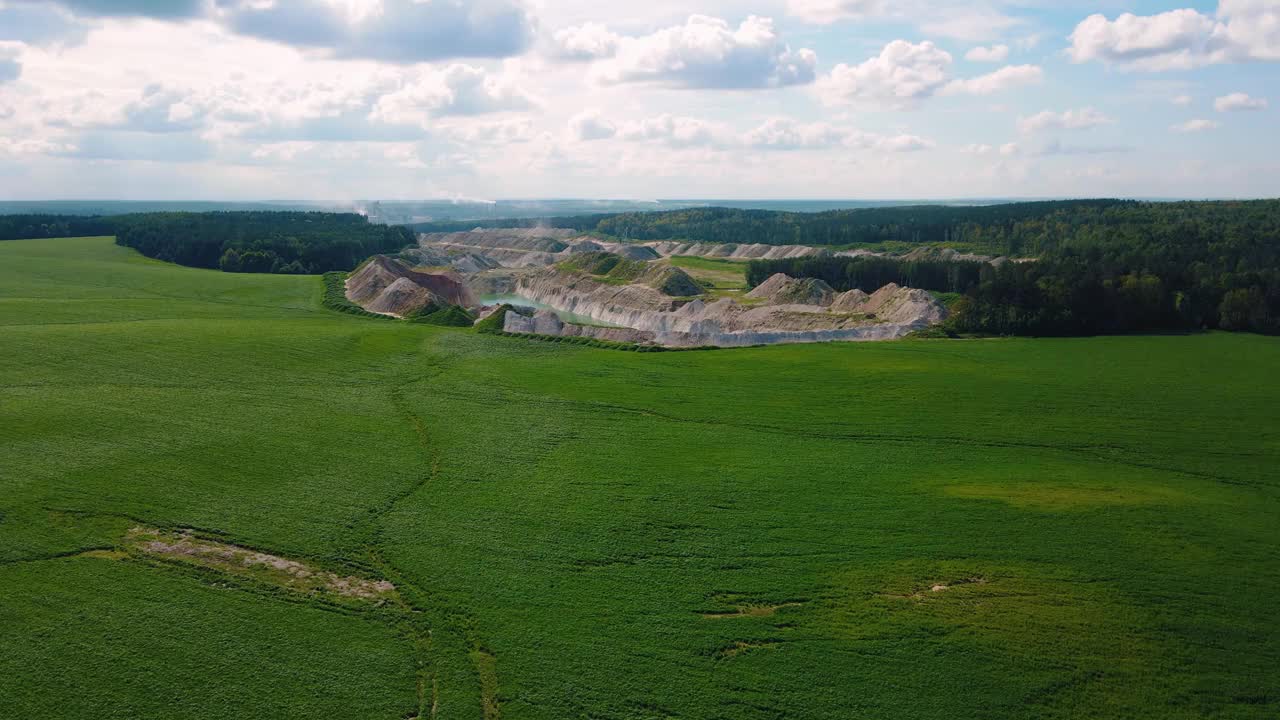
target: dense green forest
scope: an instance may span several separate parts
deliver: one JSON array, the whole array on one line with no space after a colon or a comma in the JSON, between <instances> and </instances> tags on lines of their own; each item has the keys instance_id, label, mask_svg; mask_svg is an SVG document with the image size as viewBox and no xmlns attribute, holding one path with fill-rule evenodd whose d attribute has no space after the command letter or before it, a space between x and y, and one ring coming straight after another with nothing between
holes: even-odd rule
<instances>
[{"instance_id":1,"label":"dense green forest","mask_svg":"<svg viewBox=\"0 0 1280 720\"><path fill-rule=\"evenodd\" d=\"M812 214L715 208L682 210L665 213L630 213L601 218L594 230L615 237L637 240L687 239L703 242L784 245L848 245L899 242L916 244L963 245L1015 255L1025 251L1031 228L1019 227L1052 221L1071 225L1094 224L1108 209L1128 207L1134 203L1115 200L1085 200L1026 203L980 207L925 206L844 210Z\"/></svg>"},{"instance_id":2,"label":"dense green forest","mask_svg":"<svg viewBox=\"0 0 1280 720\"><path fill-rule=\"evenodd\" d=\"M370 224L362 215L309 212L216 212L212 213L162 213L133 215L114 218L118 244L136 249L146 256L193 267L217 268L230 272L314 274L337 270L351 270L360 262L374 254L395 252L415 243L415 234L406 227Z\"/></svg>"},{"instance_id":3,"label":"dense green forest","mask_svg":"<svg viewBox=\"0 0 1280 720\"><path fill-rule=\"evenodd\" d=\"M93 216L73 216L50 214L16 214L14 215L0 215L0 240L32 239L107 236L115 233L115 225L110 219Z\"/></svg>"},{"instance_id":4,"label":"dense green forest","mask_svg":"<svg viewBox=\"0 0 1280 720\"><path fill-rule=\"evenodd\" d=\"M1280 245L1273 234L1268 242L1224 240L1200 244L1157 238L1138 243L1123 241L1067 247L1050 251L1035 263L1006 263L965 292L949 322L955 331L1017 335L1083 335L1134 331L1218 329L1280 334Z\"/></svg>"},{"instance_id":5,"label":"dense green forest","mask_svg":"<svg viewBox=\"0 0 1280 720\"><path fill-rule=\"evenodd\" d=\"M483 227L534 227L543 224L639 241L666 240L746 244L839 246L877 244L886 242L961 247L998 255L1035 256L1054 248L1082 241L1101 241L1115 236L1129 239L1187 231L1196 237L1267 234L1280 238L1280 201L1180 202L1144 202L1120 200L1072 200L1018 203L990 206L919 206L872 208L813 213L801 213L719 208L703 208L653 213L631 213L555 218L547 220L504 220L479 223ZM478 225L472 222L422 224L414 227L423 232L468 230Z\"/></svg>"},{"instance_id":6,"label":"dense green forest","mask_svg":"<svg viewBox=\"0 0 1280 720\"><path fill-rule=\"evenodd\" d=\"M747 278L752 287L778 271L796 277L821 278L839 290L858 288L870 292L890 282L934 291L963 293L949 324L957 332L1020 335L1082 335L1133 331L1188 330L1210 328L1280 334L1280 234L1276 222L1277 203L1243 203L1231 212L1202 216L1202 223L1187 220L1184 205L1169 205L1170 221L1079 229L1077 234L1048 243L1036 262L1007 262L999 265L865 258L825 257L751 262ZM1153 209L1136 205L1129 210L1140 218Z\"/></svg>"},{"instance_id":7,"label":"dense green forest","mask_svg":"<svg viewBox=\"0 0 1280 720\"><path fill-rule=\"evenodd\" d=\"M108 216L36 215L0 215L0 240L116 235L118 244L135 249L146 256L183 265L234 272L308 274L351 269L373 254L394 253L416 242L416 233L405 227L373 224L359 214L280 211L256 211L248 212L166 212Z\"/></svg>"},{"instance_id":8,"label":"dense green forest","mask_svg":"<svg viewBox=\"0 0 1280 720\"><path fill-rule=\"evenodd\" d=\"M554 218L547 220L499 220L480 224L484 227L535 227L541 224L592 232L633 241L678 240L721 243L786 245L793 244L836 246L891 242L965 246L1001 253L1020 253L1033 250L1041 235L1083 225L1097 225L1110 209L1137 207L1136 202L1119 200L1074 200L1018 203L990 206L953 206L931 205L867 208L811 213L786 212L712 207L659 212L639 212ZM425 223L414 227L423 232L470 230L477 223Z\"/></svg>"},{"instance_id":9,"label":"dense green forest","mask_svg":"<svg viewBox=\"0 0 1280 720\"><path fill-rule=\"evenodd\" d=\"M883 257L850 258L833 256L751 261L748 266L747 283L753 289L777 272L796 278L819 278L840 292L857 289L870 293L890 283L942 292L964 293L995 272L995 267L983 262L951 262L940 260L921 260L909 261Z\"/></svg>"}]
</instances>

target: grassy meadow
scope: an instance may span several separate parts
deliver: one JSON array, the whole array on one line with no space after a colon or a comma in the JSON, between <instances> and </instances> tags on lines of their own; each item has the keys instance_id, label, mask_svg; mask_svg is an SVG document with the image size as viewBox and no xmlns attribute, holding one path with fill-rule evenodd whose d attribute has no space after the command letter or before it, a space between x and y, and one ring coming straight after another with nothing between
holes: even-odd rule
<instances>
[{"instance_id":1,"label":"grassy meadow","mask_svg":"<svg viewBox=\"0 0 1280 720\"><path fill-rule=\"evenodd\" d=\"M671 265L682 269L693 278L706 286L708 295L715 298L730 297L744 302L749 300L743 296L747 290L746 262L690 256L674 256L668 259Z\"/></svg>"},{"instance_id":2,"label":"grassy meadow","mask_svg":"<svg viewBox=\"0 0 1280 720\"><path fill-rule=\"evenodd\" d=\"M221 274L152 262L103 238L0 242L0 718L365 718L566 719L1276 718L1280 708L1280 339L1226 334L1049 340L948 340L635 354L482 335L471 331L371 320L324 310L319 277ZM128 539L142 526L285 557L315 571L391 581L394 599L344 603L269 579L141 552Z\"/></svg>"}]
</instances>

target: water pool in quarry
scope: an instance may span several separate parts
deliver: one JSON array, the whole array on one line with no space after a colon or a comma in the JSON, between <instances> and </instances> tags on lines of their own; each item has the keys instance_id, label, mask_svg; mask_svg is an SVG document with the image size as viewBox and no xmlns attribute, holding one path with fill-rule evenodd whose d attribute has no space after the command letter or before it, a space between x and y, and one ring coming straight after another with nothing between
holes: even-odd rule
<instances>
[{"instance_id":1,"label":"water pool in quarry","mask_svg":"<svg viewBox=\"0 0 1280 720\"><path fill-rule=\"evenodd\" d=\"M478 301L484 305L494 305L507 304L518 307L549 310L555 312L561 320L567 323L582 325L591 325L607 327L623 327L618 325L594 319L588 316L562 311L543 303L538 302L516 294L482 295Z\"/></svg>"}]
</instances>

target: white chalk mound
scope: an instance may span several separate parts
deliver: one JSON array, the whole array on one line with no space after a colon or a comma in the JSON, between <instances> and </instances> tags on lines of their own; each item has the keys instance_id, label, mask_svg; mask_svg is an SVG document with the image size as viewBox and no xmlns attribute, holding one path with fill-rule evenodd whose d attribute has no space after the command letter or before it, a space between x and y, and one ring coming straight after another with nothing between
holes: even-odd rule
<instances>
[{"instance_id":1,"label":"white chalk mound","mask_svg":"<svg viewBox=\"0 0 1280 720\"><path fill-rule=\"evenodd\" d=\"M654 342L672 346L737 346L781 343L882 340L897 338L946 319L946 309L929 292L889 285L869 296L856 290L836 297L833 291L782 276L773 283L773 294L787 300L788 290L804 289L804 297L818 302L781 303L747 306L728 298L712 301L675 299L645 285L608 285L583 276L551 269L519 278L517 293L554 309L653 334Z\"/></svg>"}]
</instances>

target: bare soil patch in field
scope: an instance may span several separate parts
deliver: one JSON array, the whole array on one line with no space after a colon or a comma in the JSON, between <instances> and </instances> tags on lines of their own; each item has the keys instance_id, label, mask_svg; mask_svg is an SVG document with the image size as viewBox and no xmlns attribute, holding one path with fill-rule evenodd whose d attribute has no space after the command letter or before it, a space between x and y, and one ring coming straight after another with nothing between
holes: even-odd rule
<instances>
[{"instance_id":1,"label":"bare soil patch in field","mask_svg":"<svg viewBox=\"0 0 1280 720\"><path fill-rule=\"evenodd\" d=\"M946 494L953 497L975 500L997 500L1019 508L1044 511L1088 510L1103 507L1126 505L1138 506L1182 502L1186 497L1174 489L1133 483L1113 486L1074 486L1058 484L1026 482L1015 484L979 484L953 485L943 488Z\"/></svg>"},{"instance_id":2,"label":"bare soil patch in field","mask_svg":"<svg viewBox=\"0 0 1280 720\"><path fill-rule=\"evenodd\" d=\"M125 547L127 551L163 560L193 565L253 579L304 593L320 593L364 601L380 603L395 597L395 586L388 581L341 575L298 561L238 546L196 537L192 531L167 531L136 526L126 536Z\"/></svg>"},{"instance_id":3,"label":"bare soil patch in field","mask_svg":"<svg viewBox=\"0 0 1280 720\"><path fill-rule=\"evenodd\" d=\"M769 617L775 615L777 611L783 608L799 606L803 603L791 602L775 605L743 605L732 611L703 613L702 617L708 619L718 619L752 617Z\"/></svg>"},{"instance_id":4,"label":"bare soil patch in field","mask_svg":"<svg viewBox=\"0 0 1280 720\"><path fill-rule=\"evenodd\" d=\"M778 642L752 642L738 641L727 647L723 648L716 653L716 657L722 659L729 659L754 651L768 649L775 649L782 644Z\"/></svg>"}]
</instances>

